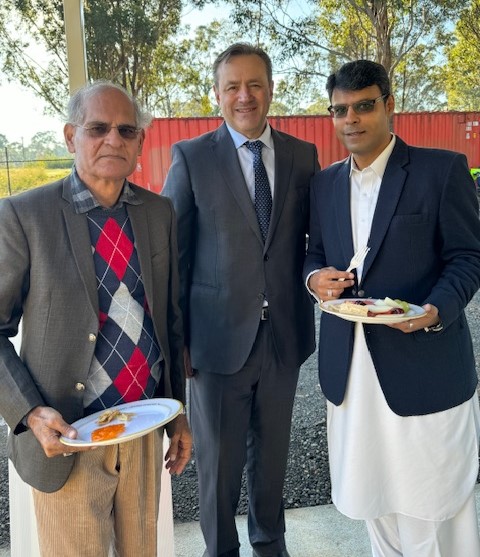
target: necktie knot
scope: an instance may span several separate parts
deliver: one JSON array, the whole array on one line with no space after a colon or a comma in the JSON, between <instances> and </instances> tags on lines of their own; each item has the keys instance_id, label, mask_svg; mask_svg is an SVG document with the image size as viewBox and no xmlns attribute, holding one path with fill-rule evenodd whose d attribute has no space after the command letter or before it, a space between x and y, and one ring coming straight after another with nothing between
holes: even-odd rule
<instances>
[{"instance_id":1,"label":"necktie knot","mask_svg":"<svg viewBox=\"0 0 480 557\"><path fill-rule=\"evenodd\" d=\"M249 142L244 143L250 151L255 155L253 156L261 156L261 154L263 146L263 142L259 140L255 141Z\"/></svg>"}]
</instances>

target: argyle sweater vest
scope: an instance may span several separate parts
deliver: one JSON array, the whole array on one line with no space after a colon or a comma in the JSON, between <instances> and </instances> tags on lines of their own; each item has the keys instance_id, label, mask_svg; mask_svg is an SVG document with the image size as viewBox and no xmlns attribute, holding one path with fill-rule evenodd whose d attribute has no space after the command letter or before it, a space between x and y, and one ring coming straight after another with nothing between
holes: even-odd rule
<instances>
[{"instance_id":1,"label":"argyle sweater vest","mask_svg":"<svg viewBox=\"0 0 480 557\"><path fill-rule=\"evenodd\" d=\"M153 397L160 378L160 363L161 355L146 299L137 252L135 246L132 228L125 205L110 209L98 207L88 212L87 217L91 241L97 284L99 307L99 328L93 361L90 368L85 394L84 404L87 415L122 403Z\"/></svg>"}]
</instances>

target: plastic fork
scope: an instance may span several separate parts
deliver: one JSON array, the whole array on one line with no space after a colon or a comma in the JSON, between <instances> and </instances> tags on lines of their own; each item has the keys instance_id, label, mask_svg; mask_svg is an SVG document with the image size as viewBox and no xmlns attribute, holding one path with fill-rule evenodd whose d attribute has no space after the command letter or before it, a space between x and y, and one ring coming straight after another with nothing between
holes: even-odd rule
<instances>
[{"instance_id":1,"label":"plastic fork","mask_svg":"<svg viewBox=\"0 0 480 557\"><path fill-rule=\"evenodd\" d=\"M366 256L370 250L370 247L364 246L355 253L350 261L349 265L345 272L349 272L356 268L363 263ZM340 278L339 281L344 281L344 278Z\"/></svg>"}]
</instances>

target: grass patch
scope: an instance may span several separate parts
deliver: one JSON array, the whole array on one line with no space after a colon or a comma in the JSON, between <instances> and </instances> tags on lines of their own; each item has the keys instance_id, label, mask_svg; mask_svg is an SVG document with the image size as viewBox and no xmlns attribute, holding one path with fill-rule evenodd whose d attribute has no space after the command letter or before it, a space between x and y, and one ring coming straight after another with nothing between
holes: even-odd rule
<instances>
[{"instance_id":1,"label":"grass patch","mask_svg":"<svg viewBox=\"0 0 480 557\"><path fill-rule=\"evenodd\" d=\"M62 168L46 168L44 163L31 165L21 168L9 168L10 182L11 195L37 187L41 185L55 181L64 177L70 173L70 169ZM4 165L0 165L0 197L7 197L9 194L7 170Z\"/></svg>"}]
</instances>

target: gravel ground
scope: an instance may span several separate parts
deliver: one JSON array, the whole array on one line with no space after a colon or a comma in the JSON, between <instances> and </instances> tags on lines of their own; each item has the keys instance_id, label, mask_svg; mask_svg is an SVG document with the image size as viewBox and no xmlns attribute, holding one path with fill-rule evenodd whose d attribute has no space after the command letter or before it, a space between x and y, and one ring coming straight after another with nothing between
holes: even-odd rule
<instances>
[{"instance_id":1,"label":"gravel ground","mask_svg":"<svg viewBox=\"0 0 480 557\"><path fill-rule=\"evenodd\" d=\"M317 355L315 352L301 368L294 409L290 449L285 488L285 508L306 507L331 503L326 434L326 408L325 399L318 384L317 363ZM181 522L199 519L198 497L194 456L182 476L173 478L172 485L175 519ZM467 315L473 339L477 369L480 376L480 292L478 292L467 308ZM239 514L245 514L247 506L247 498L244 478L238 509Z\"/></svg>"},{"instance_id":2,"label":"gravel ground","mask_svg":"<svg viewBox=\"0 0 480 557\"><path fill-rule=\"evenodd\" d=\"M295 508L327 504L331 502L326 435L326 413L325 400L318 385L316 357L314 353L302 367L295 401L291 443L285 490L285 504L287 508ZM173 477L172 484L175 520L181 522L198 520L198 498L195 463L195 456L181 477ZM6 426L0 422L0 549L9 545L8 473L5 446ZM477 368L480 374L480 291L473 299L466 310L473 339ZM244 483L238 509L239 514L244 514L246 510L247 497Z\"/></svg>"}]
</instances>

